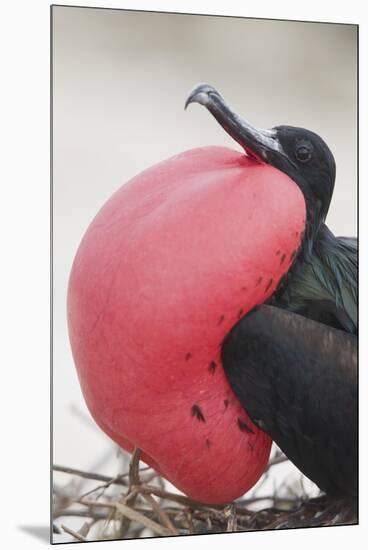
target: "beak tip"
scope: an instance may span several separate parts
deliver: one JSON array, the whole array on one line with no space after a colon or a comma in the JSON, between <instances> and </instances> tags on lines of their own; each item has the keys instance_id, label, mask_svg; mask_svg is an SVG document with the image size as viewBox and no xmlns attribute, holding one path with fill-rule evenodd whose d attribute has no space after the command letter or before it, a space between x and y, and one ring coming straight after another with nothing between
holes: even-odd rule
<instances>
[{"instance_id":1,"label":"beak tip","mask_svg":"<svg viewBox=\"0 0 368 550\"><path fill-rule=\"evenodd\" d=\"M212 87L206 84L198 84L192 89L187 98L185 103L184 110L186 110L190 103L198 103L204 106L208 104L210 99L209 96L209 92L216 91Z\"/></svg>"}]
</instances>

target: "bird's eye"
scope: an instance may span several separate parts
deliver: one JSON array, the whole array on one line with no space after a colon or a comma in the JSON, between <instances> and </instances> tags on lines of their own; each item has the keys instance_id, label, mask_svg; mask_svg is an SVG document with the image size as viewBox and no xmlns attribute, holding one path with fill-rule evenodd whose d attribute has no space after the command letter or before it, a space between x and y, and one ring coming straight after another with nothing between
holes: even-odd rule
<instances>
[{"instance_id":1,"label":"bird's eye","mask_svg":"<svg viewBox=\"0 0 368 550\"><path fill-rule=\"evenodd\" d=\"M308 162L310 159L312 155L312 153L311 149L304 145L300 146L296 149L296 157L298 161L303 162Z\"/></svg>"}]
</instances>

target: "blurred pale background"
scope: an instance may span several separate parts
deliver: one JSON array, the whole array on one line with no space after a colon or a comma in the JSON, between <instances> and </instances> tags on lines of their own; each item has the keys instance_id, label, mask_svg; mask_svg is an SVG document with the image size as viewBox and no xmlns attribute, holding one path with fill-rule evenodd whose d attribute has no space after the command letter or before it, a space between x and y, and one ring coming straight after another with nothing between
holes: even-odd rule
<instances>
[{"instance_id":1,"label":"blurred pale background","mask_svg":"<svg viewBox=\"0 0 368 550\"><path fill-rule=\"evenodd\" d=\"M115 190L134 175L153 164L184 150L205 145L224 145L238 149L238 145L229 138L206 110L194 104L184 113L184 103L189 90L199 82L207 82L217 87L236 111L256 126L267 128L281 123L306 127L322 135L334 153L337 165L337 178L334 196L327 223L336 234L356 235L356 27L345 25L303 23L62 7L53 7L53 82L54 296L53 433L54 463L114 475L121 469L121 457L111 452L112 443L93 423L83 401L69 346L66 319L66 290L73 257L84 232L96 212ZM285 464L273 468L276 479L271 482L300 479L296 469ZM58 473L54 482L63 484L67 479Z\"/></svg>"}]
</instances>

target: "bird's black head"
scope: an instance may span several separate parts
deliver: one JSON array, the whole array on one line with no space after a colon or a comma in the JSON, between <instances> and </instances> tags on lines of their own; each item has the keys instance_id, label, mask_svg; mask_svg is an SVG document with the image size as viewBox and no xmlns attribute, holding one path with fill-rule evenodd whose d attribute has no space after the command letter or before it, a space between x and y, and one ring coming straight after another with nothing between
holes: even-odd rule
<instances>
[{"instance_id":1,"label":"bird's black head","mask_svg":"<svg viewBox=\"0 0 368 550\"><path fill-rule=\"evenodd\" d=\"M307 212L306 241L306 249L310 251L313 245L314 239L326 217L330 204L334 188L335 176L335 163L333 155L325 142L317 134L303 128L288 126L278 126L268 130L261 130L253 127L230 109L219 92L209 85L203 84L196 87L190 94L185 105L195 102L202 104L209 110L220 124L245 150L247 154L255 158L260 162L269 164L282 171L295 181L302 191L306 202Z\"/></svg>"},{"instance_id":2,"label":"bird's black head","mask_svg":"<svg viewBox=\"0 0 368 550\"><path fill-rule=\"evenodd\" d=\"M320 136L309 130L302 128L290 126L278 126L270 130L275 132L276 150L269 149L264 155L264 160L289 175L300 186L308 204L319 212L319 217L323 222L328 212L334 188L336 170L334 157L327 145Z\"/></svg>"}]
</instances>

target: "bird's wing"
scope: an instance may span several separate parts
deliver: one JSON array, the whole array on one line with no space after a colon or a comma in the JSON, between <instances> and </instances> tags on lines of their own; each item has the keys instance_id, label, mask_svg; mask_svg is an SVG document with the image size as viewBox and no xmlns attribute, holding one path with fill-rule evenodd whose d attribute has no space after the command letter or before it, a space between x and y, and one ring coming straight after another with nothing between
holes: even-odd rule
<instances>
[{"instance_id":1,"label":"bird's wing","mask_svg":"<svg viewBox=\"0 0 368 550\"><path fill-rule=\"evenodd\" d=\"M299 263L289 277L285 292L281 294L280 299L272 302L276 305L301 314L305 316L355 334L357 333L357 265L358 261L357 246L357 240L353 238L336 237L325 227L323 233L316 246L313 254L306 260Z\"/></svg>"},{"instance_id":2,"label":"bird's wing","mask_svg":"<svg viewBox=\"0 0 368 550\"><path fill-rule=\"evenodd\" d=\"M357 340L355 336L319 323L297 314L263 304L241 319L224 340L222 351L223 365L230 384L241 403L255 423L269 434L294 464L323 490L331 493L355 495L357 488Z\"/></svg>"}]
</instances>

